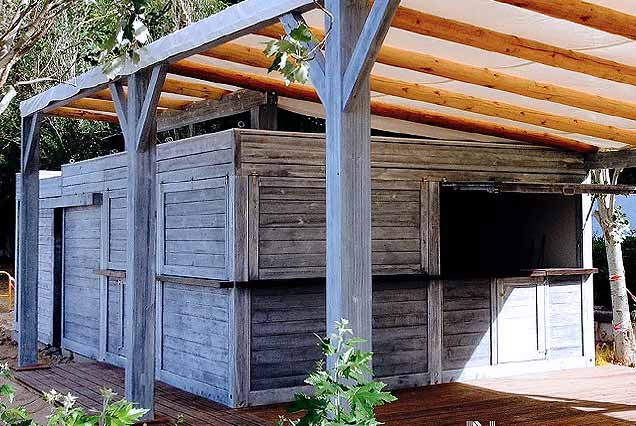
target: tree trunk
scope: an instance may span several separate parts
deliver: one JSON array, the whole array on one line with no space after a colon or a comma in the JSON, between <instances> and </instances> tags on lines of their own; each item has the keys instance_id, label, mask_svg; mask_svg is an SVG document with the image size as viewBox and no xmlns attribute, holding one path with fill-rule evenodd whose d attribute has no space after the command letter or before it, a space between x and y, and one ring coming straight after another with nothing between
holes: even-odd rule
<instances>
[{"instance_id":1,"label":"tree trunk","mask_svg":"<svg viewBox=\"0 0 636 426\"><path fill-rule=\"evenodd\" d=\"M607 194L598 197L596 216L603 231L605 243L613 314L613 332L615 351L615 361L620 364L630 366L636 366L636 340L630 314L622 251L622 236L615 220L616 206L615 195ZM596 183L601 183L615 185L622 170L606 170L593 171L593 176Z\"/></svg>"},{"instance_id":2,"label":"tree trunk","mask_svg":"<svg viewBox=\"0 0 636 426\"><path fill-rule=\"evenodd\" d=\"M632 366L636 365L636 342L630 315L622 252L621 244L611 240L606 237L606 252L607 256L613 314L613 318L615 350L615 358L618 363L625 365Z\"/></svg>"}]
</instances>

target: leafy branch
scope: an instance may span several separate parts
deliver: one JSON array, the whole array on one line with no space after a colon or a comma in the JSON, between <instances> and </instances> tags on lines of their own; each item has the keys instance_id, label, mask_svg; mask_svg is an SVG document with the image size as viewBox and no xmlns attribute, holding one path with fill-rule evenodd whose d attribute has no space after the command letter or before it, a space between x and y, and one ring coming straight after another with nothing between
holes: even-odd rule
<instances>
[{"instance_id":1,"label":"leafy branch","mask_svg":"<svg viewBox=\"0 0 636 426\"><path fill-rule=\"evenodd\" d=\"M358 345L366 341L354 337L347 320L344 319L336 323L336 331L328 337L319 339L319 345L325 357L335 357L335 366L329 371L325 368L324 361L319 362L316 370L304 381L313 387L315 395L297 394L289 410L291 414L305 412L302 418L293 420L283 417L279 418L278 426L376 426L381 424L376 420L374 411L375 407L397 400L391 393L384 391L386 384L369 379L373 375L370 366L373 353L359 350Z\"/></svg>"},{"instance_id":2,"label":"leafy branch","mask_svg":"<svg viewBox=\"0 0 636 426\"><path fill-rule=\"evenodd\" d=\"M323 50L332 30L334 17L320 2L313 0L316 4L329 18L329 27L323 39L319 40L312 32L306 23L302 22L294 29L280 39L267 42L264 51L265 55L269 57L273 57L273 61L271 65L268 69L269 73L276 71L280 72L283 76L287 85L297 82L303 84L307 82L309 77L309 64L319 52Z\"/></svg>"}]
</instances>

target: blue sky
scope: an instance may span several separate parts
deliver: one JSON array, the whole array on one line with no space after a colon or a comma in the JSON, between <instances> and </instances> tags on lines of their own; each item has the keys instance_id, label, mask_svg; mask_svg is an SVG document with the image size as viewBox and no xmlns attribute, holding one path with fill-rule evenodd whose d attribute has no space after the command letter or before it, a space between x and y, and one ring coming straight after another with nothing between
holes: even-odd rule
<instances>
[{"instance_id":1,"label":"blue sky","mask_svg":"<svg viewBox=\"0 0 636 426\"><path fill-rule=\"evenodd\" d=\"M632 229L636 229L636 195L626 197L624 196L617 196L617 203L622 206L628 217ZM596 220L594 220L594 233L601 234L600 228Z\"/></svg>"}]
</instances>

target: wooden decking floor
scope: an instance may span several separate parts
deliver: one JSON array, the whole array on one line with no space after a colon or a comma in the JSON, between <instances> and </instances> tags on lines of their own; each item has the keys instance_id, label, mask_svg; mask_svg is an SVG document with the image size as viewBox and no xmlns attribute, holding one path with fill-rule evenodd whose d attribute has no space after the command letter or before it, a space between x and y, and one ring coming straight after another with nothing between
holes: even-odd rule
<instances>
[{"instance_id":1,"label":"wooden decking floor","mask_svg":"<svg viewBox=\"0 0 636 426\"><path fill-rule=\"evenodd\" d=\"M496 425L533 426L544 425L567 426L594 425L636 425L636 370L620 367L610 366L594 368L545 373L464 383L453 383L396 392L398 402L379 409L378 417L389 426L464 426L467 420L476 420L487 426L489 421L496 421ZM285 410L283 406L258 407L243 409L231 409L161 383L156 384L156 410L158 415L174 419L181 415L188 425L243 426L271 426ZM22 383L41 392L54 388L62 393L70 392L80 397L81 404L89 408L99 407L101 399L98 388L106 386L123 395L123 370L102 363L88 362L55 366L51 369L17 372L16 377Z\"/></svg>"}]
</instances>

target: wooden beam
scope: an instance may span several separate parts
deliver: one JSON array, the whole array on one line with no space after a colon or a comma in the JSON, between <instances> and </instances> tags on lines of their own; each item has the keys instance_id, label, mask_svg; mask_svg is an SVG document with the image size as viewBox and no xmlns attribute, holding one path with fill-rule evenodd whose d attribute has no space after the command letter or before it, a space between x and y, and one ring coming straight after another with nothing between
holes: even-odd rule
<instances>
[{"instance_id":1,"label":"wooden beam","mask_svg":"<svg viewBox=\"0 0 636 426\"><path fill-rule=\"evenodd\" d=\"M626 13L598 4L580 0L496 0L496 1L512 5L556 18L565 20L631 39L636 41L636 15Z\"/></svg>"},{"instance_id":2,"label":"wooden beam","mask_svg":"<svg viewBox=\"0 0 636 426\"><path fill-rule=\"evenodd\" d=\"M318 6L314 0L279 0L271 2L260 0L243 0L241 4L234 5L190 25L186 28L163 37L144 47L143 52L138 61L126 60L120 70L120 76L126 76L155 65L172 63L196 54L211 47L250 33L260 27L270 25L278 20L280 16L291 11L306 12ZM112 75L108 75L101 67L97 67L73 79L72 84L63 83L22 102L20 108L22 116L27 116L41 110L47 112L79 98L85 97L105 87L114 80Z\"/></svg>"},{"instance_id":3,"label":"wooden beam","mask_svg":"<svg viewBox=\"0 0 636 426\"><path fill-rule=\"evenodd\" d=\"M603 139L607 139L628 144L636 144L636 131L623 129L588 121L548 113L501 102L478 98L437 88L375 75L371 75L371 90L398 97L421 101L434 104L484 115L497 117L567 132L583 134ZM206 52L207 56L263 68L268 67L271 61L263 52L253 48L234 43L228 43Z\"/></svg>"},{"instance_id":4,"label":"wooden beam","mask_svg":"<svg viewBox=\"0 0 636 426\"><path fill-rule=\"evenodd\" d=\"M479 98L424 85L377 76L371 76L371 90L393 96L425 102L488 116L497 117L542 127L573 133L581 134L632 145L636 145L636 130L631 130L579 119L549 113L502 102Z\"/></svg>"},{"instance_id":5,"label":"wooden beam","mask_svg":"<svg viewBox=\"0 0 636 426\"><path fill-rule=\"evenodd\" d=\"M392 26L404 30L469 46L531 61L618 82L632 85L636 84L636 67L590 55L511 35L453 20L436 16L412 9L400 7L396 13Z\"/></svg>"},{"instance_id":6,"label":"wooden beam","mask_svg":"<svg viewBox=\"0 0 636 426\"><path fill-rule=\"evenodd\" d=\"M38 288L39 266L39 191L40 187L39 176L39 133L42 116L41 112L31 116L22 118L21 135L21 169L20 190L21 198L19 207L18 260L18 366L22 368L35 365L38 361Z\"/></svg>"},{"instance_id":7,"label":"wooden beam","mask_svg":"<svg viewBox=\"0 0 636 426\"><path fill-rule=\"evenodd\" d=\"M360 77L358 93L350 102L348 110L344 112L344 78L358 39L362 33L368 12L368 0L325 0L325 6L333 15L332 31L326 45L326 100L324 104L326 115L326 226L327 232L326 269L327 325L328 334L334 332L337 320L348 319L355 335L366 340L360 347L365 350L372 350L372 270L371 247L371 189L370 94L368 73ZM330 368L334 368L334 358L329 356L327 363Z\"/></svg>"},{"instance_id":8,"label":"wooden beam","mask_svg":"<svg viewBox=\"0 0 636 426\"><path fill-rule=\"evenodd\" d=\"M625 149L627 150L609 151L605 151L591 154L586 157L585 165L587 169L615 169L632 168L636 167L636 149Z\"/></svg>"},{"instance_id":9,"label":"wooden beam","mask_svg":"<svg viewBox=\"0 0 636 426\"><path fill-rule=\"evenodd\" d=\"M303 44L307 50L313 52L313 57L309 63L310 67L309 76L321 99L326 99L325 88L325 72L325 58L323 53L321 50L317 49L315 44L311 42L308 42ZM286 33L290 33L301 25L306 24L301 14L294 12L281 16L280 21Z\"/></svg>"},{"instance_id":10,"label":"wooden beam","mask_svg":"<svg viewBox=\"0 0 636 426\"><path fill-rule=\"evenodd\" d=\"M149 138L145 135L152 133L151 137L156 137L156 120L157 108L160 98L167 71L167 66L160 65L152 68L147 85L147 92L144 97L139 114L136 129L129 129L135 132L135 140L141 144L148 143ZM142 146L138 146L137 151L144 150L148 147ZM153 131L150 131L151 126L154 126Z\"/></svg>"},{"instance_id":11,"label":"wooden beam","mask_svg":"<svg viewBox=\"0 0 636 426\"><path fill-rule=\"evenodd\" d=\"M499 124L487 121L455 116L423 109L398 105L383 101L371 100L371 111L375 115L467 132L478 133L498 137L582 152L596 152L598 148L576 140L547 133L523 129L508 125ZM264 90L275 92L279 95L295 99L319 103L320 99L314 89L306 85L296 84L287 85L281 80L252 73L243 72L190 61L182 61L171 66L170 70L174 73L224 84L228 84L254 90Z\"/></svg>"},{"instance_id":12,"label":"wooden beam","mask_svg":"<svg viewBox=\"0 0 636 426\"><path fill-rule=\"evenodd\" d=\"M160 132L182 127L210 120L233 115L249 111L268 102L268 95L264 93L247 90L240 90L224 96L216 100L206 100L194 103L182 110L178 111L167 111L159 115L157 119L157 128Z\"/></svg>"},{"instance_id":13,"label":"wooden beam","mask_svg":"<svg viewBox=\"0 0 636 426\"><path fill-rule=\"evenodd\" d=\"M164 83L163 92L184 95L204 99L218 99L225 95L226 95L232 92L229 90L213 86L205 83L188 81L172 78L169 75Z\"/></svg>"},{"instance_id":14,"label":"wooden beam","mask_svg":"<svg viewBox=\"0 0 636 426\"><path fill-rule=\"evenodd\" d=\"M108 123L118 124L119 122L117 115L96 112L83 110L74 108L65 107L61 107L54 110L47 112L47 115L86 120L97 121L110 122Z\"/></svg>"},{"instance_id":15,"label":"wooden beam","mask_svg":"<svg viewBox=\"0 0 636 426\"><path fill-rule=\"evenodd\" d=\"M182 109L186 107L197 100L188 100L172 98L163 94L162 94L159 101L158 106L163 109L168 109L177 110ZM92 94L90 98L110 101L112 98L110 90L103 90ZM81 100L74 101L68 104L68 106L75 105L79 105L85 99L79 99ZM125 95L127 92L127 88L124 85L123 89ZM169 92L166 90L167 94L172 92Z\"/></svg>"},{"instance_id":16,"label":"wooden beam","mask_svg":"<svg viewBox=\"0 0 636 426\"><path fill-rule=\"evenodd\" d=\"M528 79L490 69L468 65L450 60L392 46L384 45L380 50L377 59L379 63L482 86L537 99L549 101L582 109L634 120L636 116L636 103L601 96L545 82ZM277 37L284 31L280 26L275 25L259 30L258 34L269 37ZM311 28L312 32L319 38L324 37L324 32L317 28Z\"/></svg>"},{"instance_id":17,"label":"wooden beam","mask_svg":"<svg viewBox=\"0 0 636 426\"><path fill-rule=\"evenodd\" d=\"M372 6L361 33L357 41L344 75L344 95L343 100L345 104L345 109L348 109L351 101L357 94L361 83L370 73L372 69L398 7L401 0L376 0Z\"/></svg>"}]
</instances>

